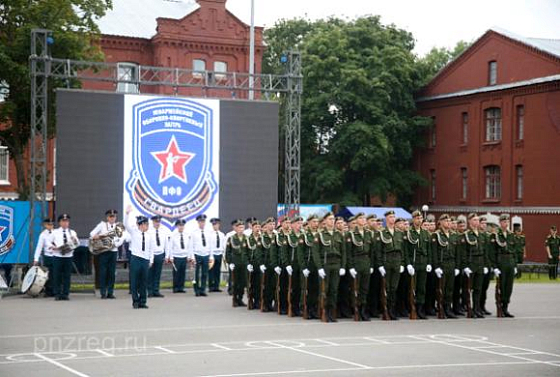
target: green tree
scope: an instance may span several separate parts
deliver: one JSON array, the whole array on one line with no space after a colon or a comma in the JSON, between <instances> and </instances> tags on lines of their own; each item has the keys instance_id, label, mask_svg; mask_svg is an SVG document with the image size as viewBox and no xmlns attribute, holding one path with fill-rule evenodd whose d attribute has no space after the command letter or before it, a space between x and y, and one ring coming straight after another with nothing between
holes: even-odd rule
<instances>
[{"instance_id":1,"label":"green tree","mask_svg":"<svg viewBox=\"0 0 560 377\"><path fill-rule=\"evenodd\" d=\"M383 25L378 17L371 16L349 21L334 18L312 22L299 20L283 21L266 32L268 48L276 52L287 46L278 43L278 37L297 29L298 48L303 55L304 91L302 102L301 158L302 166L302 202L338 202L344 204L360 204L369 205L371 197L378 196L384 199L389 193L401 198L409 198L422 179L410 169L414 149L419 143L419 136L430 120L415 116L415 106L413 94L420 86L421 80L415 56L412 52L414 41L411 34L392 25ZM268 67L279 67L275 63Z\"/></svg>"},{"instance_id":2,"label":"green tree","mask_svg":"<svg viewBox=\"0 0 560 377\"><path fill-rule=\"evenodd\" d=\"M421 84L426 85L439 71L456 58L472 44L465 41L459 41L452 50L444 47L440 48L434 47L424 56L418 60L418 70L421 77Z\"/></svg>"},{"instance_id":3,"label":"green tree","mask_svg":"<svg viewBox=\"0 0 560 377\"><path fill-rule=\"evenodd\" d=\"M4 0L0 5L0 82L9 89L4 101L0 106L0 140L7 148L15 163L17 174L17 188L21 199L26 199L29 194L28 170L25 161L25 153L30 137L30 78L29 63L31 30L35 28L45 28L53 31L54 44L50 46L52 55L72 59L101 60L102 54L96 43L99 33L95 20L104 15L107 9L112 8L112 0ZM53 133L55 123L51 122L49 131Z\"/></svg>"}]
</instances>

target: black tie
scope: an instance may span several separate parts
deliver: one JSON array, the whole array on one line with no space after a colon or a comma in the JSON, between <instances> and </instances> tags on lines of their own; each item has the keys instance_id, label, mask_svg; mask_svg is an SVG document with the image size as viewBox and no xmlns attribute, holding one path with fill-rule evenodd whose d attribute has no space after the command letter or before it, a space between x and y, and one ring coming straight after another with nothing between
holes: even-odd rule
<instances>
[{"instance_id":1,"label":"black tie","mask_svg":"<svg viewBox=\"0 0 560 377\"><path fill-rule=\"evenodd\" d=\"M67 244L68 239L67 241L67 239L66 230L63 230L63 243L66 244Z\"/></svg>"},{"instance_id":2,"label":"black tie","mask_svg":"<svg viewBox=\"0 0 560 377\"><path fill-rule=\"evenodd\" d=\"M220 239L219 234L220 233L216 232L216 236L217 248L220 248Z\"/></svg>"},{"instance_id":3,"label":"black tie","mask_svg":"<svg viewBox=\"0 0 560 377\"><path fill-rule=\"evenodd\" d=\"M143 231L142 233L142 250L144 253L145 249L145 235Z\"/></svg>"},{"instance_id":4,"label":"black tie","mask_svg":"<svg viewBox=\"0 0 560 377\"><path fill-rule=\"evenodd\" d=\"M184 249L184 240L183 235L181 232L180 239L180 243L181 249Z\"/></svg>"},{"instance_id":5,"label":"black tie","mask_svg":"<svg viewBox=\"0 0 560 377\"><path fill-rule=\"evenodd\" d=\"M205 247L206 247L206 242L204 234L204 232L205 231L201 230L202 242L202 246Z\"/></svg>"},{"instance_id":6,"label":"black tie","mask_svg":"<svg viewBox=\"0 0 560 377\"><path fill-rule=\"evenodd\" d=\"M156 229L156 243L158 247L160 246L160 242L159 233L158 229Z\"/></svg>"}]
</instances>

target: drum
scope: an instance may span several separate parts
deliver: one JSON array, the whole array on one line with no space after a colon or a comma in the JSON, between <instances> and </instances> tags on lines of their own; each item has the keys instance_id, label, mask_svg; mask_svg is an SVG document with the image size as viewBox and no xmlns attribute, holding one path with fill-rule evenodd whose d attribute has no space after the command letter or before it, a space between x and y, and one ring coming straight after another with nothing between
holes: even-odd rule
<instances>
[{"instance_id":1,"label":"drum","mask_svg":"<svg viewBox=\"0 0 560 377\"><path fill-rule=\"evenodd\" d=\"M38 296L43 289L48 278L48 271L44 271L44 270L37 266L32 266L29 270L25 276L22 285L21 293L26 293L32 296Z\"/></svg>"}]
</instances>

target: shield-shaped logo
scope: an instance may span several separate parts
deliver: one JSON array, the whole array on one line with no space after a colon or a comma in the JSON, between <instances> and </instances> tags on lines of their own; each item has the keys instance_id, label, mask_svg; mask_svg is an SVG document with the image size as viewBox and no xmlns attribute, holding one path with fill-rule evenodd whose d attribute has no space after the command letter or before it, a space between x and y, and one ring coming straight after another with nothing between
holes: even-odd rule
<instances>
[{"instance_id":1,"label":"shield-shaped logo","mask_svg":"<svg viewBox=\"0 0 560 377\"><path fill-rule=\"evenodd\" d=\"M0 255L3 255L9 252L13 247L15 243L15 239L13 234L14 226L13 208L1 205L0 206Z\"/></svg>"},{"instance_id":2,"label":"shield-shaped logo","mask_svg":"<svg viewBox=\"0 0 560 377\"><path fill-rule=\"evenodd\" d=\"M141 213L148 215L160 215L171 226L176 218L191 219L203 212L211 203L217 189L212 168L212 136L213 114L212 109L190 100L171 98L159 98L141 102L133 106L133 168L127 184L127 190L132 201Z\"/></svg>"}]
</instances>

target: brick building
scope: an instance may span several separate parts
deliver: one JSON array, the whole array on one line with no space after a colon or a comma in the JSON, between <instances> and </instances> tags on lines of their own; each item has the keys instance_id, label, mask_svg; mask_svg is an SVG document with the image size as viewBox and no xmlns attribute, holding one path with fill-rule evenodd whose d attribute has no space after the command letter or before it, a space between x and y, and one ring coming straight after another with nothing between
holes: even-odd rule
<instances>
[{"instance_id":1,"label":"brick building","mask_svg":"<svg viewBox=\"0 0 560 377\"><path fill-rule=\"evenodd\" d=\"M249 55L250 27L226 9L226 0L114 0L113 9L97 22L101 32L100 45L105 55L105 62L118 63L118 74L120 78L129 79L138 75L138 65L179 68L199 71L187 73L195 80L204 80L203 71L213 71L214 80L221 80L220 72L249 73ZM82 83L84 89L128 92L133 93L149 93L188 96L243 98L247 96L246 92L207 90L196 88L174 88L154 85L138 87L127 83L99 82L90 81ZM6 147L0 146L0 200L17 199L17 181L14 163L10 158ZM49 174L47 200L53 199L53 187L56 183L55 170L55 141L50 139L48 147ZM255 73L260 73L264 48L262 27L255 27ZM30 155L27 151L25 158L27 167ZM0 84L0 103L2 98L3 88Z\"/></svg>"},{"instance_id":2,"label":"brick building","mask_svg":"<svg viewBox=\"0 0 560 377\"><path fill-rule=\"evenodd\" d=\"M560 225L560 40L525 38L500 29L490 29L462 54L442 69L422 91L417 99L420 114L433 118L434 125L426 134L426 148L418 151L415 160L415 167L428 182L427 186L417 191L416 205L428 204L431 212L438 214L445 212L455 215L473 212L498 214L509 213L514 223L521 223L527 238L528 260L545 262L544 240L551 224Z\"/></svg>"}]
</instances>

